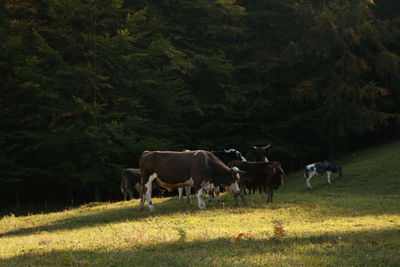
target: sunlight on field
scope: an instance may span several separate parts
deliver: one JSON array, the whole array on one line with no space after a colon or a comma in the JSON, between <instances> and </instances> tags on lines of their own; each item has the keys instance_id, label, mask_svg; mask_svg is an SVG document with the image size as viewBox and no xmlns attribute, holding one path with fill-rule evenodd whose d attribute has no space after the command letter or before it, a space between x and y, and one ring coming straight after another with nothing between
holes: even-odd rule
<instances>
[{"instance_id":1,"label":"sunlight on field","mask_svg":"<svg viewBox=\"0 0 400 267\"><path fill-rule=\"evenodd\" d=\"M392 180L390 185L376 183L374 178L366 177L359 172L361 162L371 162L384 166L394 162L380 162L379 158L389 160L383 152L380 158L371 153L350 159L346 169L347 177L334 180L333 185L327 185L324 178L314 181L315 189L307 191L300 172L287 176L284 187L275 193L275 204L265 204L265 195L255 194L248 197L249 206L233 207L232 195L222 194L223 204L208 203L208 210L199 211L195 199L191 205L179 204L177 198L154 199L155 213L150 213L146 206L144 211L138 212L139 200L111 203L92 203L62 212L17 217L13 215L3 217L0 221L0 266L54 265L93 266L127 265L150 266L229 266L233 265L302 266L347 266L351 265L374 266L396 266L400 260L400 195L391 189L398 187L399 181L393 179L394 173L383 172L379 179ZM400 149L387 150L392 160L397 158ZM354 187L353 183L364 185ZM370 193L364 188L371 188Z\"/></svg>"},{"instance_id":2,"label":"sunlight on field","mask_svg":"<svg viewBox=\"0 0 400 267\"><path fill-rule=\"evenodd\" d=\"M211 205L207 211L198 211L195 204L180 206L175 198L155 199L158 210L153 215L146 211L139 213L137 200L123 203L102 204L92 207L85 207L60 213L22 217L6 216L1 221L1 241L0 254L2 259L18 258L22 260L32 257L40 259L45 256L60 253L64 255L67 251L73 254L88 251L106 253L129 252L144 253L148 250L163 254L163 246L169 250L179 245L186 253L192 250L216 250L214 256L218 258L231 248L243 250L262 248L260 253L241 252L247 255L245 259L232 255L224 263L250 263L255 264L263 262L265 251L270 251L267 258L277 263L283 261L288 263L303 262L303 254L320 254L327 250L356 247L360 238L371 245L388 246L400 245L400 238L376 239L376 235L394 232L400 233L400 215L391 209L381 213L352 215L351 210L341 209L329 206L304 203L295 204L277 203L271 205L261 204L245 208L222 207ZM282 236L276 236L274 225L280 221L283 232ZM227 206L232 200L229 195L223 195ZM251 199L257 203L262 196L255 195ZM223 265L224 261L222 257L220 261L211 261ZM287 256L288 250L298 255ZM57 263L60 256L52 259ZM334 214L330 215L330 209ZM280 252L275 250L281 248Z\"/></svg>"}]
</instances>

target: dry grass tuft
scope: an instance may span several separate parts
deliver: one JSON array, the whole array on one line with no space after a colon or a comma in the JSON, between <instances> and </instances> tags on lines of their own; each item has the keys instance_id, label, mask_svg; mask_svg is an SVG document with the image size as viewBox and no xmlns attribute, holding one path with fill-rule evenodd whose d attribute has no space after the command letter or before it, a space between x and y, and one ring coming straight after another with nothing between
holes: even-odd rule
<instances>
[{"instance_id":1,"label":"dry grass tuft","mask_svg":"<svg viewBox=\"0 0 400 267\"><path fill-rule=\"evenodd\" d=\"M287 234L284 228L284 225L282 221L276 221L278 220L274 221L273 222L273 237L278 240L283 240L283 239Z\"/></svg>"}]
</instances>

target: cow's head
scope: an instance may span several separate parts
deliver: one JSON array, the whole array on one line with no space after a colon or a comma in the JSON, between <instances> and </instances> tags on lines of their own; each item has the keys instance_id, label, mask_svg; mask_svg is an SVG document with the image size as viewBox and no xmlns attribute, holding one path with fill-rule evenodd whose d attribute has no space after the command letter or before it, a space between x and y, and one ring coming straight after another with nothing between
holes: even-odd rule
<instances>
[{"instance_id":1,"label":"cow's head","mask_svg":"<svg viewBox=\"0 0 400 267\"><path fill-rule=\"evenodd\" d=\"M254 152L256 156L256 160L254 161L261 162L268 162L267 154L267 150L270 146L270 144L266 145L268 146L262 146L256 147L258 146L253 146L253 152Z\"/></svg>"},{"instance_id":2,"label":"cow's head","mask_svg":"<svg viewBox=\"0 0 400 267\"><path fill-rule=\"evenodd\" d=\"M284 172L279 162L273 162L270 164L268 164L268 168L266 170L267 179L271 179L271 182L273 189L277 189L284 184Z\"/></svg>"},{"instance_id":3,"label":"cow's head","mask_svg":"<svg viewBox=\"0 0 400 267\"><path fill-rule=\"evenodd\" d=\"M238 194L240 191L239 185L240 175L241 173L245 173L245 172L240 170L236 167L232 167L231 169L230 167L230 176L227 183L227 190L235 194Z\"/></svg>"},{"instance_id":4,"label":"cow's head","mask_svg":"<svg viewBox=\"0 0 400 267\"><path fill-rule=\"evenodd\" d=\"M228 155L230 160L233 160L246 161L246 160L241 153L241 152L235 149L228 149L230 150L224 149L224 152Z\"/></svg>"}]
</instances>

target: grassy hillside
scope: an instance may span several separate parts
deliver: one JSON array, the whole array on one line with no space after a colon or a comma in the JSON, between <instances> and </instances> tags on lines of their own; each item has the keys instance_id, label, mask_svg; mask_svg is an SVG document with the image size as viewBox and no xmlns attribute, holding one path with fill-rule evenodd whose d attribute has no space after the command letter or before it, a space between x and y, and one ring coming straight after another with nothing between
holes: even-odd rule
<instances>
[{"instance_id":1,"label":"grassy hillside","mask_svg":"<svg viewBox=\"0 0 400 267\"><path fill-rule=\"evenodd\" d=\"M239 265L246 266L398 266L400 259L400 164L400 142L375 149L362 152L343 159L344 177L333 181L333 185L328 185L325 176L313 179L313 189L307 191L302 172L287 176L283 187L275 192L274 204L265 204L266 196L257 194L249 196L249 207L233 207L231 195L223 195L223 204L210 205L206 211L198 211L194 196L192 205L179 205L176 198L155 199L156 212L152 215L146 210L140 213L138 209L138 200L114 203L94 203L78 208L55 213L16 217L12 215L0 219L0 266L219 266Z\"/></svg>"}]
</instances>

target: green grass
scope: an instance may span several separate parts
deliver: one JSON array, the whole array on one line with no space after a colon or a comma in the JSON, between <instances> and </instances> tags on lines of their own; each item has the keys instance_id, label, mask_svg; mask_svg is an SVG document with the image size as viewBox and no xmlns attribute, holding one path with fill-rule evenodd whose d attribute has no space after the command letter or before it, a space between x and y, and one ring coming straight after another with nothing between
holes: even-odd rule
<instances>
[{"instance_id":1,"label":"green grass","mask_svg":"<svg viewBox=\"0 0 400 267\"><path fill-rule=\"evenodd\" d=\"M233 266L400 266L400 142L361 152L343 159L344 177L333 180L333 185L328 185L325 177L313 178L313 190L307 190L302 172L287 175L283 188L275 191L274 204L265 204L266 196L257 194L250 196L248 207L233 207L231 195L222 195L223 204L211 204L206 211L198 211L195 197L192 205L179 205L177 198L154 199L156 212L151 214L146 210L139 213L137 200L113 203L93 203L76 208L59 212L18 217L11 215L3 217L0 221L0 266Z\"/></svg>"}]
</instances>

